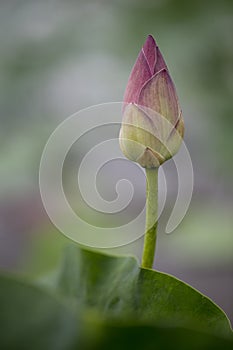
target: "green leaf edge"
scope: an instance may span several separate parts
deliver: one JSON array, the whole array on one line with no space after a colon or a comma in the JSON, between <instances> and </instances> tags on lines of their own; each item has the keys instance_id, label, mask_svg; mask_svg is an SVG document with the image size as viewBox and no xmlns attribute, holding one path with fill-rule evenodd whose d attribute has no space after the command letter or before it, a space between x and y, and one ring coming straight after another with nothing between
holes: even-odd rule
<instances>
[{"instance_id":1,"label":"green leaf edge","mask_svg":"<svg viewBox=\"0 0 233 350\"><path fill-rule=\"evenodd\" d=\"M213 307L219 312L219 315L223 316L226 326L224 330L221 330L219 334L226 336L232 336L232 328L231 323L225 312L213 301L207 296L200 292L196 289L180 279L170 274L151 269L143 268L140 267L138 260L134 255L129 254L125 255L117 254L109 254L100 250L99 252L95 249L77 246L77 245L72 244L67 247L67 254L65 254L65 259L69 259L72 255L72 250L77 253L81 254L90 255L90 254L98 258L98 257L117 260L122 259L126 261L130 261L138 271L138 278L142 272L156 274L162 277L163 276L172 280L175 281L189 290L199 296ZM145 325L157 325L152 321L144 320L139 323ZM200 329L195 327L190 329L192 329L200 331ZM175 325L178 327L183 327L183 325ZM57 286L59 290L59 281ZM63 290L62 294L65 292ZM80 255L78 258L80 259ZM212 334L214 333L210 332Z\"/></svg>"}]
</instances>

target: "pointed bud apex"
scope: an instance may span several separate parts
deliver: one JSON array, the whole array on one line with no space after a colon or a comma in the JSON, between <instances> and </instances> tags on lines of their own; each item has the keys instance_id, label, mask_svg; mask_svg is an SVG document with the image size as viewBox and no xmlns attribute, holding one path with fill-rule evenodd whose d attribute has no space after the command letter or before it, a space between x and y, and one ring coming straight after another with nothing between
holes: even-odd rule
<instances>
[{"instance_id":1,"label":"pointed bud apex","mask_svg":"<svg viewBox=\"0 0 233 350\"><path fill-rule=\"evenodd\" d=\"M184 130L184 125L175 88L164 60L152 36L149 35L138 57L130 75L124 98L123 122L120 134L120 145L123 152L127 158L137 162L142 166L148 168L157 167L165 161L173 156L178 150L182 141Z\"/></svg>"}]
</instances>

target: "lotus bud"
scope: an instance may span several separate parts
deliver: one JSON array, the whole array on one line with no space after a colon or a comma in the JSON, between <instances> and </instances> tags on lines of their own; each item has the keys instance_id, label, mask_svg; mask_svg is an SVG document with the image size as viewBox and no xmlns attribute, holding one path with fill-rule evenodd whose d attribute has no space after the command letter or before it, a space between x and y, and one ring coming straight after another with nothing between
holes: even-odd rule
<instances>
[{"instance_id":1,"label":"lotus bud","mask_svg":"<svg viewBox=\"0 0 233 350\"><path fill-rule=\"evenodd\" d=\"M124 96L123 119L119 137L120 141L120 146L125 156L131 160L137 162L142 166L146 168L155 168L174 155L178 150L182 141L184 130L184 124L175 88L161 53L152 36L149 35L138 57L130 75Z\"/></svg>"}]
</instances>

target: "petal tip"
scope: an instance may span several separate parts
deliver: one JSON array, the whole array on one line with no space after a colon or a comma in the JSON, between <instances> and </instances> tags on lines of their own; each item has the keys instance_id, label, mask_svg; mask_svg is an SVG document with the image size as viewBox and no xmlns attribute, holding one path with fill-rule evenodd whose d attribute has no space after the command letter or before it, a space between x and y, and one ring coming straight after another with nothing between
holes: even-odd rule
<instances>
[{"instance_id":1,"label":"petal tip","mask_svg":"<svg viewBox=\"0 0 233 350\"><path fill-rule=\"evenodd\" d=\"M149 40L154 42L155 44L155 40L152 34L149 34L147 37L146 41Z\"/></svg>"},{"instance_id":2,"label":"petal tip","mask_svg":"<svg viewBox=\"0 0 233 350\"><path fill-rule=\"evenodd\" d=\"M154 38L151 34L149 34L146 39L144 43L143 48L147 47L149 46L155 48L153 47L157 47L157 46L156 42Z\"/></svg>"}]
</instances>

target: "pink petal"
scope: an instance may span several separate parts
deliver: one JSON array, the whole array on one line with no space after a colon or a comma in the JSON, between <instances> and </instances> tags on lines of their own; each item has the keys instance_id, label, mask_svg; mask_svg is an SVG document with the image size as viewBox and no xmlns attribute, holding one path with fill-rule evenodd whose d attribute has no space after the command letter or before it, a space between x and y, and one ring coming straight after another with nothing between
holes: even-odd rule
<instances>
[{"instance_id":1,"label":"pink petal","mask_svg":"<svg viewBox=\"0 0 233 350\"><path fill-rule=\"evenodd\" d=\"M138 104L151 109L155 111L160 114L173 124L176 122L179 116L180 112L176 91L173 83L167 70L163 69L151 78L143 87L140 94Z\"/></svg>"},{"instance_id":2,"label":"pink petal","mask_svg":"<svg viewBox=\"0 0 233 350\"><path fill-rule=\"evenodd\" d=\"M141 50L136 61L129 78L125 92L123 101L125 102L123 103L137 103L139 95L140 92L142 87L145 83L147 81L151 78L151 74L150 69L144 54Z\"/></svg>"},{"instance_id":3,"label":"pink petal","mask_svg":"<svg viewBox=\"0 0 233 350\"><path fill-rule=\"evenodd\" d=\"M154 68L154 74L158 73L159 71L163 69L167 69L167 67L162 55L158 47L157 48L157 57L156 62Z\"/></svg>"},{"instance_id":4,"label":"pink petal","mask_svg":"<svg viewBox=\"0 0 233 350\"><path fill-rule=\"evenodd\" d=\"M152 75L154 74L154 69L157 57L156 50L156 43L154 39L151 35L149 35L144 45L143 46L142 50L145 56L147 61Z\"/></svg>"}]
</instances>

